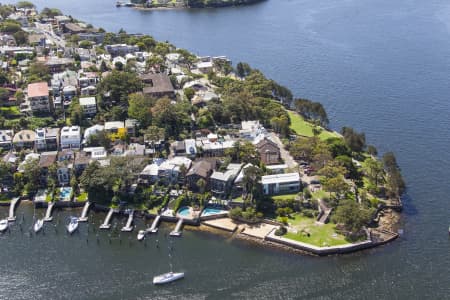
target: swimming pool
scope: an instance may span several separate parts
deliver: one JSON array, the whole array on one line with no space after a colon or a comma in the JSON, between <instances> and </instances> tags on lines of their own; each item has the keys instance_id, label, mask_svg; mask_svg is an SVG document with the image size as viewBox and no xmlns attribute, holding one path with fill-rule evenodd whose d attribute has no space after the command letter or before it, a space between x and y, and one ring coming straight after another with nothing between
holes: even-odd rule
<instances>
[{"instance_id":1,"label":"swimming pool","mask_svg":"<svg viewBox=\"0 0 450 300\"><path fill-rule=\"evenodd\" d=\"M61 187L60 190L59 197L61 201L70 201L70 197L72 190L72 188L70 187Z\"/></svg>"},{"instance_id":2,"label":"swimming pool","mask_svg":"<svg viewBox=\"0 0 450 300\"><path fill-rule=\"evenodd\" d=\"M182 217L191 217L191 215L190 208L186 206L184 206L179 209L177 213Z\"/></svg>"},{"instance_id":3,"label":"swimming pool","mask_svg":"<svg viewBox=\"0 0 450 300\"><path fill-rule=\"evenodd\" d=\"M214 215L227 213L228 211L220 209L218 209L214 208L208 207L204 209L201 215L202 216L209 216Z\"/></svg>"}]
</instances>

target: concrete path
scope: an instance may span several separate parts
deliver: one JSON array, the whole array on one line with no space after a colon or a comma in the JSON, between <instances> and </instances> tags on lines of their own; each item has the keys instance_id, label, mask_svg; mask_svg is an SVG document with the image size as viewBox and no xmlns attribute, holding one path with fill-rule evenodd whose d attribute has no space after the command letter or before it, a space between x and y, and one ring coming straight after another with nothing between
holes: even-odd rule
<instances>
[{"instance_id":1,"label":"concrete path","mask_svg":"<svg viewBox=\"0 0 450 300\"><path fill-rule=\"evenodd\" d=\"M292 169L298 167L298 164L290 154L284 147L283 143L282 142L279 138L278 135L273 132L271 132L270 135L271 140L277 144L280 149L281 158L282 158L287 166Z\"/></svg>"}]
</instances>

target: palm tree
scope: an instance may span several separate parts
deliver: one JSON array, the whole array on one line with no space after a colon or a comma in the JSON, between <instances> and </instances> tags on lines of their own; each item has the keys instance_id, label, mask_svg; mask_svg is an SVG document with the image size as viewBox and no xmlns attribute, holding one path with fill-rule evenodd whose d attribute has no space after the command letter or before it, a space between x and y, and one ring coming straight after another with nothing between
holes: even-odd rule
<instances>
[{"instance_id":1,"label":"palm tree","mask_svg":"<svg viewBox=\"0 0 450 300\"><path fill-rule=\"evenodd\" d=\"M202 178L200 178L196 183L196 184L199 189L199 191L202 195L205 191L207 182L206 184L206 181Z\"/></svg>"},{"instance_id":2,"label":"palm tree","mask_svg":"<svg viewBox=\"0 0 450 300\"><path fill-rule=\"evenodd\" d=\"M249 197L251 203L253 203L253 198L255 190L259 183L261 179L262 173L261 169L252 165L244 169L244 176L242 180L244 189L244 191Z\"/></svg>"}]
</instances>

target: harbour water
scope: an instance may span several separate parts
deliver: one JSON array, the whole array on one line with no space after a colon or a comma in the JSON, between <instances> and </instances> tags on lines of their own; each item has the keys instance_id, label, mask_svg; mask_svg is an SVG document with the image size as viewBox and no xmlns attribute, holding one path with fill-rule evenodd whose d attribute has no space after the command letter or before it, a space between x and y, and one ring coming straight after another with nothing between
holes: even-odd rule
<instances>
[{"instance_id":1,"label":"harbour water","mask_svg":"<svg viewBox=\"0 0 450 300\"><path fill-rule=\"evenodd\" d=\"M3 277L0 284L0 298L15 299L45 298L100 299L228 299L232 298L263 299L315 298L326 299L450 299L450 242L447 231L450 220L450 128L449 124L450 108L450 4L443 0L418 1L410 0L389 1L385 0L271 0L247 7L218 9L142 11L114 7L114 1L74 1L40 0L34 2L40 7L58 7L66 13L111 31L123 28L128 32L146 33L202 55L228 55L234 62L245 61L291 89L296 95L324 102L335 129L347 125L366 132L367 140L382 152L394 150L408 185L402 224L403 234L400 239L386 246L349 255L320 258L297 255L254 245L206 233L184 231L181 239L174 240L174 267L186 271L186 279L169 286L156 288L150 283L153 276L167 271L167 241L164 235L172 229L165 226L158 234L160 248L156 248L156 235L147 239L147 247L135 240L135 234L123 234L113 233L109 244L109 232L99 232L99 245L94 232L86 233L87 224L80 224L80 232L70 238L64 232L63 224L74 211L57 211L55 215L60 221L58 233L48 223L44 233L32 238L20 232L18 224L7 234L0 236ZM30 206L20 205L17 216L25 215L23 231L30 226L33 210ZM90 214L97 227L105 216ZM7 208L0 208L0 216L7 216ZM126 221L124 217L116 227L121 228Z\"/></svg>"}]
</instances>

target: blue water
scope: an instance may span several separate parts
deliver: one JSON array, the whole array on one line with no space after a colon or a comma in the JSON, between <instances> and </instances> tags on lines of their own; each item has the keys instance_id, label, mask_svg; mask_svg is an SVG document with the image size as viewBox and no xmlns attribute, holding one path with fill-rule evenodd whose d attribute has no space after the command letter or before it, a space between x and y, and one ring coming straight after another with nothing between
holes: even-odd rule
<instances>
[{"instance_id":1,"label":"blue water","mask_svg":"<svg viewBox=\"0 0 450 300\"><path fill-rule=\"evenodd\" d=\"M70 195L72 191L72 188L70 187L62 187L60 190L60 199L63 201L68 201L70 199Z\"/></svg>"},{"instance_id":2,"label":"blue water","mask_svg":"<svg viewBox=\"0 0 450 300\"><path fill-rule=\"evenodd\" d=\"M189 217L191 216L189 207L181 207L178 211L177 213L181 216L184 217Z\"/></svg>"},{"instance_id":3,"label":"blue water","mask_svg":"<svg viewBox=\"0 0 450 300\"><path fill-rule=\"evenodd\" d=\"M208 216L218 214L226 213L228 211L219 209L208 207L204 209L201 215L202 216Z\"/></svg>"}]
</instances>

